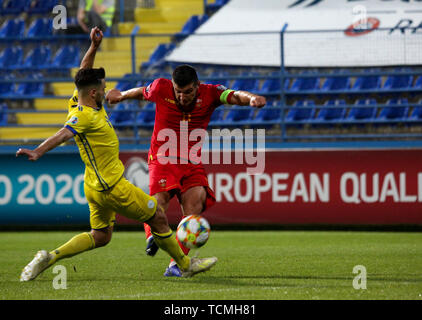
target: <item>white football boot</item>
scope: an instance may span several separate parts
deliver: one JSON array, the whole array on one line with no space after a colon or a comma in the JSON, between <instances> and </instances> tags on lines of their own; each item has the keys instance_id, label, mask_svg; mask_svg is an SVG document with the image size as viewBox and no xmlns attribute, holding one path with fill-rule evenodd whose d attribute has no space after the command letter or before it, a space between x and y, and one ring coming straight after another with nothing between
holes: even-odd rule
<instances>
[{"instance_id":1,"label":"white football boot","mask_svg":"<svg viewBox=\"0 0 422 320\"><path fill-rule=\"evenodd\" d=\"M188 270L184 271L182 271L182 277L191 277L198 273L207 271L216 264L216 263L218 259L215 257L208 258L204 258L200 259L201 258L192 257L190 263Z\"/></svg>"},{"instance_id":2,"label":"white football boot","mask_svg":"<svg viewBox=\"0 0 422 320\"><path fill-rule=\"evenodd\" d=\"M23 270L20 277L20 281L29 281L34 279L42 272L49 267L48 263L53 255L49 254L46 250L41 250L36 253L36 254L34 258Z\"/></svg>"}]
</instances>

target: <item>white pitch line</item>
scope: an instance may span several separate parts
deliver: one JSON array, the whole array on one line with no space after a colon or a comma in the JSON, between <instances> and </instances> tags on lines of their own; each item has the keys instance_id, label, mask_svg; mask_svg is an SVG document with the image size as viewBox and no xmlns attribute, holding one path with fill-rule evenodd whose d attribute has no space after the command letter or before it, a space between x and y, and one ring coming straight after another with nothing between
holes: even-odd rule
<instances>
[{"instance_id":1,"label":"white pitch line","mask_svg":"<svg viewBox=\"0 0 422 320\"><path fill-rule=\"evenodd\" d=\"M165 296L169 294L169 292L150 292L148 293L142 293L131 295L109 296L104 296L97 298L100 299L107 299L105 300L114 299L137 298L156 296ZM217 289L197 290L193 290L186 292L185 290L184 294L195 293L210 293L215 292L219 293L220 292L241 291L243 289L237 288L227 288L225 289ZM265 288L258 288L261 290L280 290L283 288L281 287L269 287Z\"/></svg>"}]
</instances>

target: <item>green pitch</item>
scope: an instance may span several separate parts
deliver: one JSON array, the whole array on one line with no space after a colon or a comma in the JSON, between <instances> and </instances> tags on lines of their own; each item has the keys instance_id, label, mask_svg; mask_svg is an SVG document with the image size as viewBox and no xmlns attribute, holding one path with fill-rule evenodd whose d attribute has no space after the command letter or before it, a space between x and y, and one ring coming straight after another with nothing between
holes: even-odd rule
<instances>
[{"instance_id":1,"label":"green pitch","mask_svg":"<svg viewBox=\"0 0 422 320\"><path fill-rule=\"evenodd\" d=\"M212 231L209 242L199 252L201 257L217 256L220 260L212 270L188 279L162 277L170 258L160 250L154 258L144 255L145 242L143 232L120 232L114 232L112 241L108 246L81 254L72 258L59 261L56 265L63 265L66 272L66 289L54 289L53 285L55 277L64 275L60 270L53 274L53 267L48 269L34 281L22 283L18 280L22 269L39 249L50 250L65 242L78 232L0 232L0 299L103 299L182 300L186 299L211 300L240 299L253 300L314 299L422 299L422 233L363 232L235 231ZM357 265L366 268L366 289L354 289L353 281L362 287L364 279L362 269L352 272Z\"/></svg>"}]
</instances>

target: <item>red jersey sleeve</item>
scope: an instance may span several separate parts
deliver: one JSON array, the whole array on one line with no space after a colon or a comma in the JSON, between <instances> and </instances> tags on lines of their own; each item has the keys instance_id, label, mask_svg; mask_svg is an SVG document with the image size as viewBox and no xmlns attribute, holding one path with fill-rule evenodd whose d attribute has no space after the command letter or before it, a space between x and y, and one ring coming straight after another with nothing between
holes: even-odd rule
<instances>
[{"instance_id":1,"label":"red jersey sleeve","mask_svg":"<svg viewBox=\"0 0 422 320\"><path fill-rule=\"evenodd\" d=\"M160 88L162 84L162 80L164 80L160 78L155 80L143 89L143 95L146 101L147 100L152 102L156 102L156 99L159 94Z\"/></svg>"}]
</instances>

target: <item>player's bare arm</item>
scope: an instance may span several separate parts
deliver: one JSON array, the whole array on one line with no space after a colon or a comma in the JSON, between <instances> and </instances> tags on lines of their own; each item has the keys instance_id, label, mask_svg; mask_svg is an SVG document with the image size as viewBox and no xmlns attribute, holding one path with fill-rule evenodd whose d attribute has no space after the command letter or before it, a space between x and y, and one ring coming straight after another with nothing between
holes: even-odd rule
<instances>
[{"instance_id":1,"label":"player's bare arm","mask_svg":"<svg viewBox=\"0 0 422 320\"><path fill-rule=\"evenodd\" d=\"M43 142L35 149L33 150L21 148L16 152L16 157L23 155L26 155L30 161L36 161L41 157L47 152L55 148L66 141L73 137L74 135L70 130L66 128L62 128L54 135L48 138Z\"/></svg>"},{"instance_id":2,"label":"player's bare arm","mask_svg":"<svg viewBox=\"0 0 422 320\"><path fill-rule=\"evenodd\" d=\"M91 44L89 48L83 58L80 65L80 68L93 68L96 53L101 43L103 37L103 33L102 32L98 27L95 27L91 29L90 37L91 41Z\"/></svg>"},{"instance_id":3,"label":"player's bare arm","mask_svg":"<svg viewBox=\"0 0 422 320\"><path fill-rule=\"evenodd\" d=\"M266 103L266 101L265 97L257 95L251 93L246 91L238 90L239 91L235 91L230 100L230 104L244 106L249 106L259 108L264 107Z\"/></svg>"},{"instance_id":4,"label":"player's bare arm","mask_svg":"<svg viewBox=\"0 0 422 320\"><path fill-rule=\"evenodd\" d=\"M144 100L143 92L144 88L145 87L138 87L140 88L135 88L125 91L122 92L117 89L112 89L108 92L106 96L106 100L111 104L115 104L121 102L125 100L133 99L140 100Z\"/></svg>"}]
</instances>

